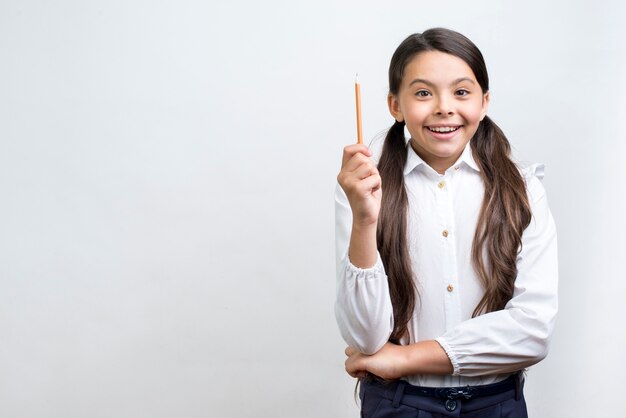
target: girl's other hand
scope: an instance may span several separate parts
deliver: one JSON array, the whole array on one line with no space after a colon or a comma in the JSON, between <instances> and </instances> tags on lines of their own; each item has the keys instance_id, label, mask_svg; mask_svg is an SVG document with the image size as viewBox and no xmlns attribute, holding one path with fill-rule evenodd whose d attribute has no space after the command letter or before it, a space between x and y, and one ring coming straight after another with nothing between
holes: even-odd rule
<instances>
[{"instance_id":1,"label":"girl's other hand","mask_svg":"<svg viewBox=\"0 0 626 418\"><path fill-rule=\"evenodd\" d=\"M406 361L406 346L403 346L390 343L386 343L379 351L372 355L366 355L359 352L354 347L347 347L345 353L348 357L345 362L345 368L349 375L356 378L365 377L369 372L385 380L395 380L401 378L404 374L405 367L403 367L403 362Z\"/></svg>"},{"instance_id":2,"label":"girl's other hand","mask_svg":"<svg viewBox=\"0 0 626 418\"><path fill-rule=\"evenodd\" d=\"M374 163L370 158L372 154L370 150L365 145L359 144L354 144L345 147L343 151L342 167L340 172L337 177L338 182L346 194L352 210L353 216L353 224L362 227L369 227L377 223L381 203L382 191L381 177Z\"/></svg>"}]
</instances>

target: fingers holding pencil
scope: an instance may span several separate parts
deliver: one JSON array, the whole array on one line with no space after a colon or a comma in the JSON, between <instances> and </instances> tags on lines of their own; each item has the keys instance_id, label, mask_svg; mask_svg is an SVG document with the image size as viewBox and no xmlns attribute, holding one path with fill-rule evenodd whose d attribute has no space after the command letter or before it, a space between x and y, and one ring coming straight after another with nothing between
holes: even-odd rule
<instances>
[{"instance_id":1,"label":"fingers holding pencil","mask_svg":"<svg viewBox=\"0 0 626 418\"><path fill-rule=\"evenodd\" d=\"M351 160L355 155L360 153L365 157L370 158L372 155L372 153L368 147L362 144L354 144L346 146L343 150L342 165L342 170L347 162Z\"/></svg>"},{"instance_id":2,"label":"fingers holding pencil","mask_svg":"<svg viewBox=\"0 0 626 418\"><path fill-rule=\"evenodd\" d=\"M338 176L338 179L341 184L351 180L354 181L362 180L373 175L379 175L376 165L371 158L371 152L363 145L354 144L344 148L344 155L341 170Z\"/></svg>"},{"instance_id":3,"label":"fingers holding pencil","mask_svg":"<svg viewBox=\"0 0 626 418\"><path fill-rule=\"evenodd\" d=\"M369 224L376 220L380 209L382 180L375 163L371 158L372 153L365 145L355 144L345 146L344 150L342 166L341 170L337 177L338 182L346 194L352 210L355 221Z\"/></svg>"}]
</instances>

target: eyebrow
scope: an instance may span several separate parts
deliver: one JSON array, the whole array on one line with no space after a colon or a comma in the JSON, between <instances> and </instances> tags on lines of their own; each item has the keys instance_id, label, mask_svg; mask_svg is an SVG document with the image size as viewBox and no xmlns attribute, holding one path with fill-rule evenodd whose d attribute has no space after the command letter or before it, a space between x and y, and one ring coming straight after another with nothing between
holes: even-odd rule
<instances>
[{"instance_id":1,"label":"eyebrow","mask_svg":"<svg viewBox=\"0 0 626 418\"><path fill-rule=\"evenodd\" d=\"M434 87L434 84L426 79L416 78L409 84L409 87L416 83L422 83L432 87ZM473 84L475 84L475 83L471 78L467 77L462 77L455 80L450 85L454 85L458 84L463 81L467 81Z\"/></svg>"}]
</instances>

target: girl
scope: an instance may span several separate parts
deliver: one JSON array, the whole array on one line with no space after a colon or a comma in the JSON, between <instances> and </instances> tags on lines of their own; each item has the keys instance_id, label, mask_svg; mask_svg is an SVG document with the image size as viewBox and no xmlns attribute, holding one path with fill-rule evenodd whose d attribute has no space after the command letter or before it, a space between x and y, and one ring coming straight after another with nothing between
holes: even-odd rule
<instances>
[{"instance_id":1,"label":"girl","mask_svg":"<svg viewBox=\"0 0 626 418\"><path fill-rule=\"evenodd\" d=\"M341 334L348 344L346 369L349 374L360 379L362 417L416 417L447 416L466 417L527 417L521 371L545 358L557 308L557 252L556 229L541 182L543 165L518 168L510 158L510 144L501 130L486 116L489 102L488 76L482 54L470 40L455 31L438 28L409 36L396 50L390 63L388 107L395 120L386 137L379 157L363 145L349 145L344 150L336 197L337 300L336 315ZM405 128L411 136L407 143Z\"/></svg>"}]
</instances>

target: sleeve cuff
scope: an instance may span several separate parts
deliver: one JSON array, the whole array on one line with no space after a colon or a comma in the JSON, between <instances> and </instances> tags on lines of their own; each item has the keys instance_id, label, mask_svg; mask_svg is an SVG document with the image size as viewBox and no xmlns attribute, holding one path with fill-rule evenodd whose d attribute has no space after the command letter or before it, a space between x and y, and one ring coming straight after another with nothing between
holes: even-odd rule
<instances>
[{"instance_id":1,"label":"sleeve cuff","mask_svg":"<svg viewBox=\"0 0 626 418\"><path fill-rule=\"evenodd\" d=\"M446 353L453 367L453 371L452 376L456 376L460 375L460 369L457 358L452 349L443 337L440 337L435 339L435 340L443 349Z\"/></svg>"},{"instance_id":2,"label":"sleeve cuff","mask_svg":"<svg viewBox=\"0 0 626 418\"><path fill-rule=\"evenodd\" d=\"M361 268L354 266L348 256L347 269L351 276L356 277L367 279L371 279L381 277L381 273L384 277L384 267L379 253L377 253L377 258L375 263L372 267L366 268Z\"/></svg>"}]
</instances>

